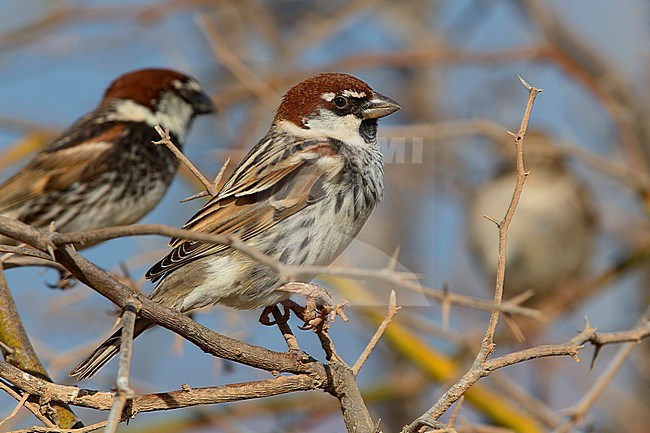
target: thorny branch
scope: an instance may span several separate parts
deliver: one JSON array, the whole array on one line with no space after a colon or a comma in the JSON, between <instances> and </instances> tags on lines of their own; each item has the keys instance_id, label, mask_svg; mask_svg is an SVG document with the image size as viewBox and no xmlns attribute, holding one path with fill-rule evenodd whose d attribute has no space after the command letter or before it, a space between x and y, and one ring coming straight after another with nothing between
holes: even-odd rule
<instances>
[{"instance_id":1,"label":"thorny branch","mask_svg":"<svg viewBox=\"0 0 650 433\"><path fill-rule=\"evenodd\" d=\"M393 319L400 307L397 306L396 295L395 291L392 289L390 296L388 311L386 316L382 322L366 347L353 366L352 370L355 376L357 375L381 338L386 328Z\"/></svg>"},{"instance_id":2,"label":"thorny branch","mask_svg":"<svg viewBox=\"0 0 650 433\"><path fill-rule=\"evenodd\" d=\"M318 380L306 375L294 375L249 382L211 387L192 388L185 386L178 390L149 394L134 395L127 405L127 413L123 414L122 421L127 417L142 412L160 411L202 405L238 401L284 394L297 391L304 391L316 389L320 386ZM76 406L90 408L103 411L111 410L115 397L113 392L98 391L53 383L28 374L5 362L0 361L0 377L17 387L33 395Z\"/></svg>"},{"instance_id":3,"label":"thorny branch","mask_svg":"<svg viewBox=\"0 0 650 433\"><path fill-rule=\"evenodd\" d=\"M30 402L28 398L28 400L24 402L22 406L31 412L38 420L42 422L44 426L56 428L56 425L49 420L46 416L41 413L41 405L37 402ZM3 381L0 381L0 389L6 393L17 401L21 401L23 396L18 392L12 387L8 385Z\"/></svg>"},{"instance_id":4,"label":"thorny branch","mask_svg":"<svg viewBox=\"0 0 650 433\"><path fill-rule=\"evenodd\" d=\"M338 359L332 359L329 365L322 364L303 353L282 353L251 345L219 334L204 327L181 313L174 311L152 301L125 285L78 254L71 245L65 245L54 250L56 260L63 265L79 280L109 299L119 307L124 308L133 298L142 303L141 316L177 333L203 350L216 356L253 367L279 373L284 372L307 376L318 383L317 387L323 389L337 398L340 402L342 411L350 431L374 433L374 426L370 418L351 370ZM36 233L31 233L24 237L38 237ZM331 351L329 346L326 351Z\"/></svg>"},{"instance_id":5,"label":"thorny branch","mask_svg":"<svg viewBox=\"0 0 650 433\"><path fill-rule=\"evenodd\" d=\"M214 183L209 182L203 175L175 145L171 140L169 128L163 129L159 124L154 127L156 131L162 139L153 143L157 145L165 145L192 173L195 176L199 179L211 196L215 196L218 192L217 185L220 178L219 176Z\"/></svg>"},{"instance_id":6,"label":"thorny branch","mask_svg":"<svg viewBox=\"0 0 650 433\"><path fill-rule=\"evenodd\" d=\"M498 306L491 301L429 288L411 280L417 278L413 274L395 271L391 269L366 269L331 266L288 266L252 248L234 236L211 234L181 229L158 224L122 226L68 233L44 232L8 218L0 216L0 234L17 239L45 251L48 245L82 244L93 243L130 236L149 235L159 235L226 245L241 252L270 267L283 276L286 282L298 280L304 275L327 275L355 279L364 279L383 282L428 296L439 302L447 302L452 305L461 306L489 311L496 309L505 313L516 314L543 321L543 315L535 309L524 307L508 301Z\"/></svg>"},{"instance_id":7,"label":"thorny branch","mask_svg":"<svg viewBox=\"0 0 650 433\"><path fill-rule=\"evenodd\" d=\"M499 306L502 301L506 261L507 232L522 194L525 181L528 174L524 169L523 148L523 143L535 98L542 91L530 85L520 77L518 77L529 93L525 111L517 134L510 133L514 139L516 157L517 179L512 198L504 217L501 221L497 221L492 218L488 218L497 225L499 236L499 241L496 286L495 290L494 303ZM440 416L472 386L482 377L486 375L485 366L489 356L494 352L495 346L493 341L499 317L499 310L495 309L491 313L489 323L476 358L472 367L460 380L444 393L436 403L420 417L404 429L405 432L418 432L423 425L433 427Z\"/></svg>"},{"instance_id":8,"label":"thorny branch","mask_svg":"<svg viewBox=\"0 0 650 433\"><path fill-rule=\"evenodd\" d=\"M627 359L630 355L637 344L644 338L650 336L650 306L648 306L636 327L628 331L596 335L589 341L596 346L595 358L601 346L605 341L610 342L626 342L619 349L603 373L594 384L591 388L568 412L568 418L557 427L553 433L567 433L571 431L573 427L582 421L591 407L592 407Z\"/></svg>"},{"instance_id":9,"label":"thorny branch","mask_svg":"<svg viewBox=\"0 0 650 433\"><path fill-rule=\"evenodd\" d=\"M564 63L567 70L574 66L572 60L585 58L585 55L565 56L554 54L555 49L566 43L562 41L550 41L555 47L543 45L535 47L522 47L508 52L498 53L465 53L454 50L446 51L432 50L428 47L413 52L403 51L396 53L361 55L354 55L332 64L332 69L342 69L358 68L370 65L388 65L400 68L412 67L412 65L426 65L455 62L499 63L516 59L539 60L551 60L560 66ZM8 42L30 40L42 33L42 29L77 20L94 22L99 19L104 20L111 17L124 17L157 20L166 17L175 10L188 7L180 4L190 4L189 8L195 7L193 2L171 1L162 6L142 8L76 9L67 8L63 13L48 14L43 20L30 25L19 34L14 32L1 38L6 46L12 46ZM349 11L343 10L331 17L315 22L307 21L302 30L309 36L306 30L311 30L311 37L299 38L291 38L293 46L306 47L310 46L324 34L329 35L334 34L334 29L343 21ZM635 332L625 331L621 333L595 334L590 341L595 344L601 340L604 344L624 341L636 341L648 336L648 327L638 326ZM598 73L591 81L609 89L614 94L618 89L611 82L612 77L619 77L619 74L607 73ZM619 123L633 130L627 123L643 124L620 108L614 117ZM647 181L637 169L631 173L620 173L624 181L628 176L633 183L637 178L642 180L643 190L648 191ZM295 79L284 75L279 79L261 80L270 83L273 89L282 87ZM545 25L544 30L548 36L557 35L564 37L564 33L556 31L556 27ZM355 7L368 8L378 2L353 1ZM496 309L506 312L505 305L495 307L491 302L485 302L481 308ZM246 92L255 93L257 89L245 82L241 84ZM549 19L542 14L529 13L532 17ZM580 78L585 74L569 72L569 76ZM460 297L458 305L468 305ZM532 4L541 2L531 0L523 3ZM298 57L294 48L290 57ZM394 277L386 274L384 281ZM447 298L441 298L444 306ZM634 104L619 104L623 107ZM303 76L305 70L297 74ZM630 142L629 137L624 141ZM525 358L524 354L519 355Z\"/></svg>"}]
</instances>

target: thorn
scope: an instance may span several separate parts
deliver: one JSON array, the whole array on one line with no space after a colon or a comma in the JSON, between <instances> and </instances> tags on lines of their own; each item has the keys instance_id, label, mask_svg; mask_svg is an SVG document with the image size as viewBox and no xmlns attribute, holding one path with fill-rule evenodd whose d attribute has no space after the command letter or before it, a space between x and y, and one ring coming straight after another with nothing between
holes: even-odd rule
<instances>
[{"instance_id":1,"label":"thorn","mask_svg":"<svg viewBox=\"0 0 650 433\"><path fill-rule=\"evenodd\" d=\"M183 199L178 202L183 203L191 201L202 197L204 197L210 195L208 191L207 190L203 190L191 196Z\"/></svg>"},{"instance_id":2,"label":"thorn","mask_svg":"<svg viewBox=\"0 0 650 433\"><path fill-rule=\"evenodd\" d=\"M540 88L537 88L531 85L524 79L518 74L517 73L517 77L524 86L530 93L534 93L536 94L540 93L544 90Z\"/></svg>"},{"instance_id":3,"label":"thorn","mask_svg":"<svg viewBox=\"0 0 650 433\"><path fill-rule=\"evenodd\" d=\"M516 138L517 136L517 134L514 134L516 133L509 131L507 131L505 132L513 138Z\"/></svg>"},{"instance_id":4,"label":"thorn","mask_svg":"<svg viewBox=\"0 0 650 433\"><path fill-rule=\"evenodd\" d=\"M593 371L593 369L595 366L596 361L600 353L601 349L603 346L600 344L596 344L594 350L594 351L590 365L590 371Z\"/></svg>"},{"instance_id":5,"label":"thorn","mask_svg":"<svg viewBox=\"0 0 650 433\"><path fill-rule=\"evenodd\" d=\"M519 80L524 86L527 90L531 91L533 88L525 79L518 74L516 75Z\"/></svg>"},{"instance_id":6,"label":"thorn","mask_svg":"<svg viewBox=\"0 0 650 433\"><path fill-rule=\"evenodd\" d=\"M224 163L221 168L213 183L213 186L215 190L219 190L219 187L224 173L231 160L230 156Z\"/></svg>"},{"instance_id":7,"label":"thorn","mask_svg":"<svg viewBox=\"0 0 650 433\"><path fill-rule=\"evenodd\" d=\"M484 218L493 223L498 227L496 228L500 228L501 224L499 221L492 217L487 215L483 215Z\"/></svg>"}]
</instances>

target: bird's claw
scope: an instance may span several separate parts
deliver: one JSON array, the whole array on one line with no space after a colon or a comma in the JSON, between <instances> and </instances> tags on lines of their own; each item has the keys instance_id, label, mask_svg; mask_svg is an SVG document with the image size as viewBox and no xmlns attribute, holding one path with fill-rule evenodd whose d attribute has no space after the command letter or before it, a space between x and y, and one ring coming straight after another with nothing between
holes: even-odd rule
<instances>
[{"instance_id":1,"label":"bird's claw","mask_svg":"<svg viewBox=\"0 0 650 433\"><path fill-rule=\"evenodd\" d=\"M326 327L338 316L347 321L348 319L344 311L347 301L335 305L329 291L318 285L308 283L292 282L286 284L279 289L288 293L304 295L306 298L306 304L304 307L289 299L280 303L283 309L283 313L280 313L278 306L271 306L264 309L259 319L261 323L267 326L271 326L288 321L291 310L301 320L304 322L299 328L303 330L318 330L319 328ZM269 318L272 314L274 319Z\"/></svg>"}]
</instances>

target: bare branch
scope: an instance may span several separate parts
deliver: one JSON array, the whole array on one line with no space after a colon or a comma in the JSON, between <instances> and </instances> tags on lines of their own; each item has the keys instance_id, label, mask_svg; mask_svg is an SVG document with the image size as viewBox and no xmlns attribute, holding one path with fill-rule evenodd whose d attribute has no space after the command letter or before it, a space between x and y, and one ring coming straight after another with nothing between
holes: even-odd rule
<instances>
[{"instance_id":1,"label":"bare branch","mask_svg":"<svg viewBox=\"0 0 650 433\"><path fill-rule=\"evenodd\" d=\"M318 380L307 375L297 375L293 376L281 376L271 379L210 387L195 388L185 387L179 390L150 394L134 395L128 405L128 409L130 413L161 411L208 404L213 404L267 397L298 391L304 391L318 388L320 384ZM42 397L76 406L90 408L103 411L112 410L115 393L83 389L77 387L57 384L35 377L16 368L5 362L0 361L0 377L22 389L31 390L34 396Z\"/></svg>"},{"instance_id":2,"label":"bare branch","mask_svg":"<svg viewBox=\"0 0 650 433\"><path fill-rule=\"evenodd\" d=\"M24 393L22 397L20 399L15 407L9 415L0 421L0 426L14 417L23 406L27 400L30 396L30 394L26 393Z\"/></svg>"},{"instance_id":3,"label":"bare branch","mask_svg":"<svg viewBox=\"0 0 650 433\"><path fill-rule=\"evenodd\" d=\"M171 140L169 128L164 129L159 125L155 125L155 129L162 139L153 143L157 145L164 145L174 153L174 154L183 164L187 166L194 176L205 186L206 190L211 196L215 196L218 192L212 183L207 180L203 175L175 145Z\"/></svg>"},{"instance_id":4,"label":"bare branch","mask_svg":"<svg viewBox=\"0 0 650 433\"><path fill-rule=\"evenodd\" d=\"M128 300L122 316L122 330L120 346L118 369L116 381L116 393L105 430L108 433L115 433L122 417L123 410L128 400L132 399L134 395L134 391L130 386L130 380L129 380L135 320L141 304L137 299L132 298Z\"/></svg>"},{"instance_id":5,"label":"bare branch","mask_svg":"<svg viewBox=\"0 0 650 433\"><path fill-rule=\"evenodd\" d=\"M331 394L339 400L342 413L345 424L349 432L370 433L378 433L363 400L361 393L356 382L354 372L337 353L327 331L327 320L321 324L316 333L326 354L328 362L328 372L331 378L325 389Z\"/></svg>"},{"instance_id":6,"label":"bare branch","mask_svg":"<svg viewBox=\"0 0 650 433\"><path fill-rule=\"evenodd\" d=\"M396 300L396 292L392 289L390 296L388 311L386 316L362 353L351 369L355 377L357 376L360 370L372 352L382 336L387 326L393 319L398 310L402 307L397 307Z\"/></svg>"},{"instance_id":7,"label":"bare branch","mask_svg":"<svg viewBox=\"0 0 650 433\"><path fill-rule=\"evenodd\" d=\"M279 104L280 97L274 89L265 81L256 74L239 59L231 50L218 28L206 14L199 13L196 17L199 27L203 32L210 42L212 50L215 56L232 74L236 78L248 89L261 99L260 100L273 109Z\"/></svg>"},{"instance_id":8,"label":"bare branch","mask_svg":"<svg viewBox=\"0 0 650 433\"><path fill-rule=\"evenodd\" d=\"M513 302L508 301L499 306L490 301L463 295L450 293L423 286L419 283L411 281L415 276L410 273L399 272L388 269L365 269L330 266L287 266L249 246L235 237L185 230L158 224L122 226L68 233L46 233L15 220L0 216L0 234L14 238L40 249L44 250L49 243L56 245L94 243L127 236L156 235L227 245L276 270L287 281L300 280L302 276L326 275L357 279L365 279L383 282L427 296L440 302L448 302L453 305L475 308L487 311L495 309L507 313L516 314L542 321L544 317L538 310L520 306Z\"/></svg>"},{"instance_id":9,"label":"bare branch","mask_svg":"<svg viewBox=\"0 0 650 433\"><path fill-rule=\"evenodd\" d=\"M588 412L611 382L624 363L628 358L641 339L648 337L650 330L650 306L648 306L637 327L630 330L616 333L611 333L603 339L603 336L607 334L595 335L589 340L598 347L603 344L632 341L621 346L603 373L589 390L573 407L568 410L570 417L556 428L552 433L567 433L571 431L575 425L581 422Z\"/></svg>"},{"instance_id":10,"label":"bare branch","mask_svg":"<svg viewBox=\"0 0 650 433\"><path fill-rule=\"evenodd\" d=\"M524 169L523 150L523 140L525 136L535 98L541 90L530 85L519 77L520 81L527 88L529 95L525 110L518 133L513 135L516 152L517 179L511 201L503 219L498 223L499 241L497 272L494 300L494 305L501 305L502 301L506 261L507 232L522 194L527 174ZM434 405L415 421L405 427L404 431L417 432L421 426L433 426L434 422L477 381L488 374L485 368L488 357L493 353L495 346L493 341L500 313L499 309L494 309L491 314L487 330L481 343L481 347L477 355L471 370L467 373L442 396Z\"/></svg>"},{"instance_id":11,"label":"bare branch","mask_svg":"<svg viewBox=\"0 0 650 433\"><path fill-rule=\"evenodd\" d=\"M11 348L11 352L2 351L5 359L25 371L50 380L47 372L38 357L24 328L6 281L3 270L0 263L0 340L4 346ZM62 404L54 403L50 411L45 412L48 418L56 426L66 428L78 425L80 421L68 406Z\"/></svg>"},{"instance_id":12,"label":"bare branch","mask_svg":"<svg viewBox=\"0 0 650 433\"><path fill-rule=\"evenodd\" d=\"M28 410L39 420L46 426L52 427L56 427L56 425L50 421L47 417L42 414L40 409L41 409L39 404L34 402L27 401L22 405ZM17 392L2 381L0 381L0 389L6 393L17 401L20 401L22 398L21 394ZM1 363L5 361L0 361Z\"/></svg>"}]
</instances>

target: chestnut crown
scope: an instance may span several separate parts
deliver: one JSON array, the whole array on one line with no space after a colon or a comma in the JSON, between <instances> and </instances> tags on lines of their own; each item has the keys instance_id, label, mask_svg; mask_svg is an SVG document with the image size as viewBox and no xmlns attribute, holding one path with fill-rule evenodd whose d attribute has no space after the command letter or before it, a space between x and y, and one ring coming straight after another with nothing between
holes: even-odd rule
<instances>
[{"instance_id":1,"label":"chestnut crown","mask_svg":"<svg viewBox=\"0 0 650 433\"><path fill-rule=\"evenodd\" d=\"M154 110L160 102L166 93L171 93L181 98L192 107L195 115L209 113L215 111L212 101L195 79L184 74L170 69L155 69L151 68L133 71L120 76L110 84L103 97L102 106L110 105L116 100L132 100L141 105Z\"/></svg>"},{"instance_id":2,"label":"chestnut crown","mask_svg":"<svg viewBox=\"0 0 650 433\"><path fill-rule=\"evenodd\" d=\"M323 73L310 78L292 87L284 96L276 114L274 122L283 120L291 122L300 127L304 127L311 116L318 115L320 110L326 110L340 116L354 115L361 119L374 119L386 116L398 110L400 106L394 101L372 90L368 84L353 76L342 73Z\"/></svg>"}]
</instances>

